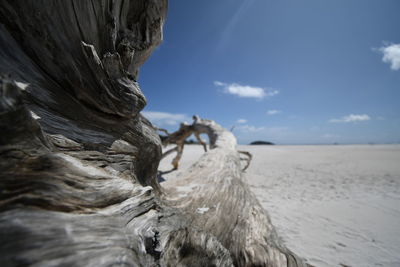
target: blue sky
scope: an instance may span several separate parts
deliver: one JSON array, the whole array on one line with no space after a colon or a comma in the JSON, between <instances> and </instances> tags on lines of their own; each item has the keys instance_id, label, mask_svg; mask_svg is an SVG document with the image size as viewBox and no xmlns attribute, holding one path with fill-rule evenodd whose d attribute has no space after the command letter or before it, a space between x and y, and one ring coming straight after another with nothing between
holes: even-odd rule
<instances>
[{"instance_id":1,"label":"blue sky","mask_svg":"<svg viewBox=\"0 0 400 267\"><path fill-rule=\"evenodd\" d=\"M144 113L154 124L172 131L177 129L181 121L191 122L191 115L197 114L204 118L212 119L229 129L233 126L239 143L245 144L255 140L266 140L281 144L364 143L400 143L400 0L206 0L200 1L170 0L168 16L164 29L164 42L143 66L139 76L139 83L148 100Z\"/></svg>"}]
</instances>

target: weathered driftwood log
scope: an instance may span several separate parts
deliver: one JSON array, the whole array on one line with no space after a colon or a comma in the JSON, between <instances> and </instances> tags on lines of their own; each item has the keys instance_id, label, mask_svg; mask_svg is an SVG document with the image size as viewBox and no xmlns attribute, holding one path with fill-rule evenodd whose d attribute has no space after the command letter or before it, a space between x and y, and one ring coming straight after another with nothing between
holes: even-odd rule
<instances>
[{"instance_id":1,"label":"weathered driftwood log","mask_svg":"<svg viewBox=\"0 0 400 267\"><path fill-rule=\"evenodd\" d=\"M214 149L205 156L215 154L217 162L201 161L199 166L210 164L207 170L222 178L207 194L202 190L180 210L176 202L160 198L163 190L156 180L158 164L161 157L161 142L154 128L140 113L146 102L136 81L138 69L162 39L162 31L167 5L166 0L70 0L3 0L0 5L0 72L10 74L0 79L0 259L1 266L231 266L233 262L239 265L254 265L277 266L289 259L287 265L294 266L292 259L297 259L279 245L269 221L246 187L239 179L238 161L231 135L218 131ZM202 220L207 217L195 217L190 212L204 196L222 208L202 226ZM210 173L204 173L204 183L211 182ZM224 201L236 203L236 207ZM220 213L224 207L226 215ZM240 213L236 209L247 209Z\"/></svg>"},{"instance_id":2,"label":"weathered driftwood log","mask_svg":"<svg viewBox=\"0 0 400 267\"><path fill-rule=\"evenodd\" d=\"M196 163L176 179L162 183L167 191L165 199L170 205L184 211L188 219L194 227L199 228L214 235L230 252L235 266L306 266L305 262L282 245L267 214L263 209L243 179L240 161L240 152L236 150L236 139L232 134L213 121L195 117L194 131L208 134L210 141L211 150L203 155Z\"/></svg>"}]
</instances>

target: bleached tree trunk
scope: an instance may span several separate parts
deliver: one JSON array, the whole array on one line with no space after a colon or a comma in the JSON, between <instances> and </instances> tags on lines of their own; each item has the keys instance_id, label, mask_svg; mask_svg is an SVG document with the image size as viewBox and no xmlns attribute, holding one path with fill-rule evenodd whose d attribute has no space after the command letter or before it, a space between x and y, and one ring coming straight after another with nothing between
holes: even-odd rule
<instances>
[{"instance_id":1,"label":"bleached tree trunk","mask_svg":"<svg viewBox=\"0 0 400 267\"><path fill-rule=\"evenodd\" d=\"M226 130L213 121L201 119L197 117L194 124L194 131L205 133L209 135L211 150L203 155L195 164L181 174L178 178L162 183L167 192L165 199L168 204L184 212L191 225L210 233L218 239L230 252L235 266L306 266L304 262L282 244L276 233L268 215L261 206L243 178L243 174L240 159L240 153L236 149L236 139L232 133Z\"/></svg>"}]
</instances>

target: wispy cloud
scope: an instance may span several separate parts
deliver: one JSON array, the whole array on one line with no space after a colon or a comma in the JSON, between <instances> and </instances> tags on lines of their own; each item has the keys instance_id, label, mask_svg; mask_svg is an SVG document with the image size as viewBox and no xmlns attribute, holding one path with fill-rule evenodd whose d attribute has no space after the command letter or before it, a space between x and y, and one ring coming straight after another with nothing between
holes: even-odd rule
<instances>
[{"instance_id":1,"label":"wispy cloud","mask_svg":"<svg viewBox=\"0 0 400 267\"><path fill-rule=\"evenodd\" d=\"M400 44L389 44L380 48L379 47L379 51L383 53L383 56L382 61L391 65L391 69L394 70L400 70Z\"/></svg>"},{"instance_id":2,"label":"wispy cloud","mask_svg":"<svg viewBox=\"0 0 400 267\"><path fill-rule=\"evenodd\" d=\"M190 119L190 118L184 114L175 113L171 113L154 111L143 111L142 114L145 117L149 120L154 124L158 126L166 126L176 125L182 122L191 120Z\"/></svg>"},{"instance_id":3,"label":"wispy cloud","mask_svg":"<svg viewBox=\"0 0 400 267\"><path fill-rule=\"evenodd\" d=\"M222 50L228 43L229 45L229 41L235 29L237 24L240 22L241 18L245 15L247 11L251 6L255 0L244 0L239 3L241 3L237 8L235 12L232 16L223 30L216 48L218 52Z\"/></svg>"},{"instance_id":4,"label":"wispy cloud","mask_svg":"<svg viewBox=\"0 0 400 267\"><path fill-rule=\"evenodd\" d=\"M345 123L354 122L363 121L367 121L371 119L367 114L351 114L349 115L348 115L338 119L333 119L329 120L329 122L334 123Z\"/></svg>"},{"instance_id":5,"label":"wispy cloud","mask_svg":"<svg viewBox=\"0 0 400 267\"><path fill-rule=\"evenodd\" d=\"M275 115L281 113L281 111L279 110L268 110L267 113L267 115Z\"/></svg>"},{"instance_id":6,"label":"wispy cloud","mask_svg":"<svg viewBox=\"0 0 400 267\"><path fill-rule=\"evenodd\" d=\"M238 97L262 99L266 97L271 97L276 95L280 92L279 91L275 89L266 89L261 87L257 87L248 85L241 85L237 83L232 83L230 84L218 81L214 81L214 85L218 87L222 87L223 88L223 92L228 94L237 95Z\"/></svg>"},{"instance_id":7,"label":"wispy cloud","mask_svg":"<svg viewBox=\"0 0 400 267\"><path fill-rule=\"evenodd\" d=\"M236 122L236 123L243 124L247 122L247 120L245 119L238 119Z\"/></svg>"}]
</instances>

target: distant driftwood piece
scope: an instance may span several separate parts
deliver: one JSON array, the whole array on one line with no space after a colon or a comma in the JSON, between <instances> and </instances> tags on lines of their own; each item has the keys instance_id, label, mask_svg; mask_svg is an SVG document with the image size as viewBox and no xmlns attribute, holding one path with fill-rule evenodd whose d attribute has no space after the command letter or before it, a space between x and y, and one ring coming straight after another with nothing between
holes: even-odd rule
<instances>
[{"instance_id":1,"label":"distant driftwood piece","mask_svg":"<svg viewBox=\"0 0 400 267\"><path fill-rule=\"evenodd\" d=\"M199 143L203 146L205 152L207 152L207 146L205 141L201 138L200 134L207 134L209 138L210 142L210 148L213 149L217 138L216 134L211 127L216 123L210 120L202 119L199 116L195 115L193 117L194 122L190 125L185 123L181 123L179 129L175 132L170 134L164 129L156 128L156 130L161 131L167 134L167 135L163 141L163 145L165 146L169 144L175 144L177 146L163 153L162 158L164 158L174 152L178 153L172 161L173 169L178 169L180 159L181 159L185 143L185 140L193 134L194 134ZM244 171L249 167L252 157L251 153L246 151L237 151L247 157L241 159L246 161L246 164L242 171Z\"/></svg>"},{"instance_id":2,"label":"distant driftwood piece","mask_svg":"<svg viewBox=\"0 0 400 267\"><path fill-rule=\"evenodd\" d=\"M185 140L193 134L194 134L199 143L203 146L206 153L207 151L207 146L200 136L201 132L199 132L195 126L196 122L194 115L194 122L191 126L185 123L180 123L180 127L177 131L170 134L164 129L157 128L157 130L162 131L167 133L167 135L163 141L163 145L165 146L169 144L176 144L176 147L169 150L163 153L162 158L164 158L174 152L178 152L172 162L173 169L178 169L180 159L181 159L185 143Z\"/></svg>"},{"instance_id":3,"label":"distant driftwood piece","mask_svg":"<svg viewBox=\"0 0 400 267\"><path fill-rule=\"evenodd\" d=\"M183 181L196 182L185 186L200 189L183 198L183 188L177 186L175 196L162 189L157 180L157 170L161 155L161 141L153 126L140 113L147 102L136 81L139 68L162 39L162 32L167 6L167 0L93 0L2 0L0 7L0 73L7 73L0 79L0 266L233 266L303 266L302 261L281 246L266 215L240 178L241 173L233 136L214 123L203 129L211 132L214 149L205 154L197 166L198 176L189 173ZM215 217L211 217L211 202L215 203ZM198 209L207 205L210 210Z\"/></svg>"},{"instance_id":4,"label":"distant driftwood piece","mask_svg":"<svg viewBox=\"0 0 400 267\"><path fill-rule=\"evenodd\" d=\"M243 171L245 171L250 165L252 158L252 154L250 152L246 151L237 151L241 154L242 154L246 156L246 158L241 158L241 160L245 160L246 161L246 165L245 166L242 170Z\"/></svg>"}]
</instances>

